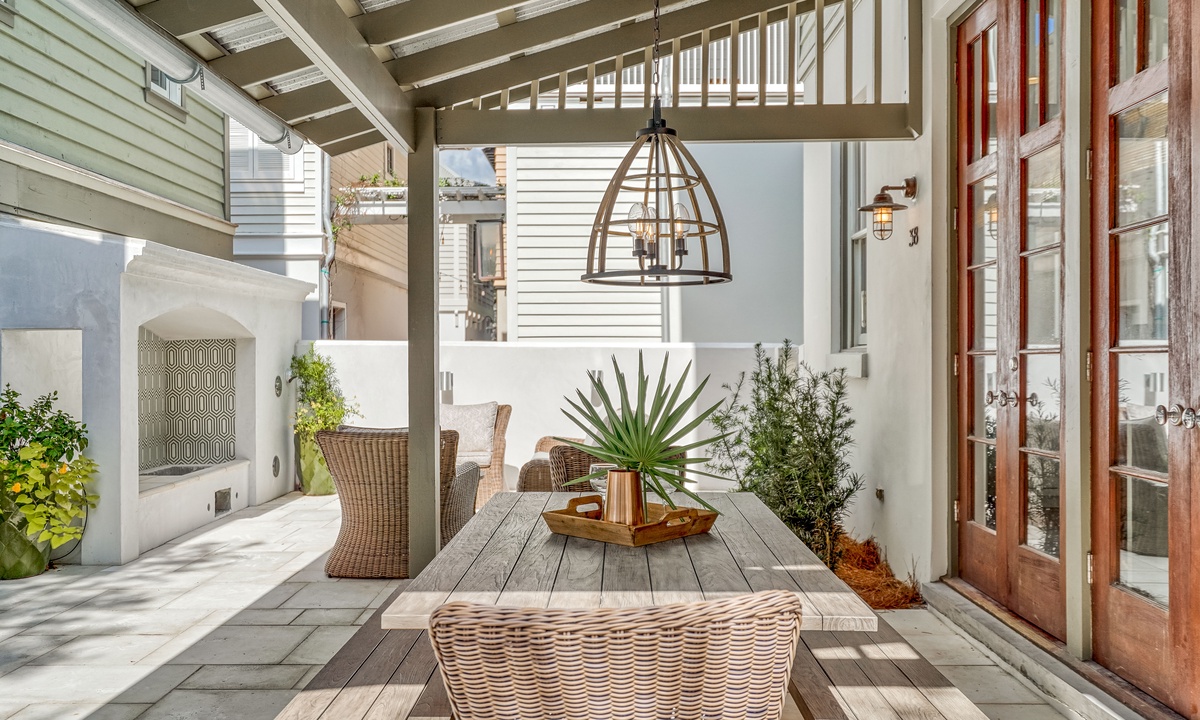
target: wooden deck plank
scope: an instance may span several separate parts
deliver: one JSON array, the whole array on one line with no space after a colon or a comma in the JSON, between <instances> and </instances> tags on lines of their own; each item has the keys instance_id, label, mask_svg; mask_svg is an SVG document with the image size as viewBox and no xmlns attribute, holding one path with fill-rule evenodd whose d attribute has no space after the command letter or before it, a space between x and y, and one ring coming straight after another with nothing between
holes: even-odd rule
<instances>
[{"instance_id":1,"label":"wooden deck plank","mask_svg":"<svg viewBox=\"0 0 1200 720\"><path fill-rule=\"evenodd\" d=\"M427 687L434 679L440 681L436 659L427 632L419 632L412 649L392 675L363 720L394 720L411 717ZM396 630L391 633L416 632Z\"/></svg>"},{"instance_id":2,"label":"wooden deck plank","mask_svg":"<svg viewBox=\"0 0 1200 720\"><path fill-rule=\"evenodd\" d=\"M325 667L311 680L304 690L293 699L278 716L276 720L312 720L318 717L337 699L338 695L385 638L388 632L380 628L381 617L385 610L405 590L403 585L380 606Z\"/></svg>"},{"instance_id":3,"label":"wooden deck plank","mask_svg":"<svg viewBox=\"0 0 1200 720\"><path fill-rule=\"evenodd\" d=\"M321 717L330 720L361 720L371 708L389 680L413 648L421 632L414 630L404 631L386 631L385 637L341 690L334 701L330 704Z\"/></svg>"},{"instance_id":4,"label":"wooden deck plank","mask_svg":"<svg viewBox=\"0 0 1200 720\"><path fill-rule=\"evenodd\" d=\"M793 699L801 709L806 720L854 720L855 716L849 709L843 706L843 702L824 670L805 644L801 642L798 646L791 674L789 691Z\"/></svg>"},{"instance_id":5,"label":"wooden deck plank","mask_svg":"<svg viewBox=\"0 0 1200 720\"><path fill-rule=\"evenodd\" d=\"M563 558L567 537L552 533L544 522L535 522L532 532L495 604L501 606L546 608L548 604ZM545 507L550 510L565 507L568 500L580 494L576 492L552 493Z\"/></svg>"},{"instance_id":6,"label":"wooden deck plank","mask_svg":"<svg viewBox=\"0 0 1200 720\"><path fill-rule=\"evenodd\" d=\"M781 565L775 555L749 521L731 501L728 494L713 494L704 498L722 514L717 522L721 536L730 550L752 590L756 592L768 590L784 590L793 592L801 598L802 605L801 630L818 630L825 629L824 615L819 604L809 597L797 580ZM776 518L775 523L783 527Z\"/></svg>"},{"instance_id":7,"label":"wooden deck plank","mask_svg":"<svg viewBox=\"0 0 1200 720\"><path fill-rule=\"evenodd\" d=\"M805 591L812 605L822 616L822 630L875 631L878 626L877 616L846 584L829 571L819 558L756 497L750 493L729 493L728 498L770 549L779 562Z\"/></svg>"},{"instance_id":8,"label":"wooden deck plank","mask_svg":"<svg viewBox=\"0 0 1200 720\"><path fill-rule=\"evenodd\" d=\"M883 655L893 662L896 666L945 717L954 720L982 720L987 716L977 707L937 669L908 644L900 634L885 621L881 621L876 632L867 634Z\"/></svg>"},{"instance_id":9,"label":"wooden deck plank","mask_svg":"<svg viewBox=\"0 0 1200 720\"><path fill-rule=\"evenodd\" d=\"M881 650L866 633L844 631L831 633L833 640L848 650L859 668L901 718L916 720L948 720ZM959 720L955 717L949 720Z\"/></svg>"},{"instance_id":10,"label":"wooden deck plank","mask_svg":"<svg viewBox=\"0 0 1200 720\"><path fill-rule=\"evenodd\" d=\"M427 627L429 614L441 605L462 579L474 560L489 542L497 529L515 507L519 498L516 493L502 493L493 497L466 525L458 534L410 584L401 604L387 603L382 622L384 629L423 629Z\"/></svg>"},{"instance_id":11,"label":"wooden deck plank","mask_svg":"<svg viewBox=\"0 0 1200 720\"><path fill-rule=\"evenodd\" d=\"M452 716L450 702L440 672L434 674L429 680L415 705L406 720L451 720Z\"/></svg>"},{"instance_id":12,"label":"wooden deck plank","mask_svg":"<svg viewBox=\"0 0 1200 720\"><path fill-rule=\"evenodd\" d=\"M801 640L807 647L836 688L844 707L852 709L853 715L861 720L901 720L889 702L857 665L855 653L851 648L842 647L830 632L816 631L802 631Z\"/></svg>"}]
</instances>

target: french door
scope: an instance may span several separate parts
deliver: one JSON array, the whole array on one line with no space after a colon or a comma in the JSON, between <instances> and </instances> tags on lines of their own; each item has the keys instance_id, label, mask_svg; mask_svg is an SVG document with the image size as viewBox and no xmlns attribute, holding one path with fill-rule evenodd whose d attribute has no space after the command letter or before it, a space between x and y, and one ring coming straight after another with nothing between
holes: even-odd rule
<instances>
[{"instance_id":1,"label":"french door","mask_svg":"<svg viewBox=\"0 0 1200 720\"><path fill-rule=\"evenodd\" d=\"M957 64L959 102L958 207L959 341L958 351L959 437L959 501L957 505L960 571L963 578L1053 636L1065 638L1064 574L1060 556L1062 532L1060 466L1062 399L1062 262L1061 41L1063 17L1061 0L987 0L958 27Z\"/></svg>"},{"instance_id":2,"label":"french door","mask_svg":"<svg viewBox=\"0 0 1200 720\"><path fill-rule=\"evenodd\" d=\"M1098 661L1189 717L1199 717L1200 683L1196 653L1200 628L1200 569L1196 568L1200 523L1193 519L1200 503L1190 500L1200 487L1200 445L1194 409L1199 407L1200 283L1194 237L1197 217L1192 188L1198 159L1194 152L1195 67L1191 48L1197 31L1194 0L1096 0L1094 7L1093 46L1093 329L1095 362L1093 442L1094 653Z\"/></svg>"}]
</instances>

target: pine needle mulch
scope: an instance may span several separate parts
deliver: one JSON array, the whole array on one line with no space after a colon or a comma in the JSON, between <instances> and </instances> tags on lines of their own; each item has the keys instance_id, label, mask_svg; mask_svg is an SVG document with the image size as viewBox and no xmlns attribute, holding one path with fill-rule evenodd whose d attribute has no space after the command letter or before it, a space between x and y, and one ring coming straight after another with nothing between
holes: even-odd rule
<instances>
[{"instance_id":1,"label":"pine needle mulch","mask_svg":"<svg viewBox=\"0 0 1200 720\"><path fill-rule=\"evenodd\" d=\"M840 558L834 573L845 582L869 605L875 610L905 609L920 605L923 601L917 584L911 577L907 580L901 580L896 577L873 537L861 542L843 534L839 541Z\"/></svg>"}]
</instances>

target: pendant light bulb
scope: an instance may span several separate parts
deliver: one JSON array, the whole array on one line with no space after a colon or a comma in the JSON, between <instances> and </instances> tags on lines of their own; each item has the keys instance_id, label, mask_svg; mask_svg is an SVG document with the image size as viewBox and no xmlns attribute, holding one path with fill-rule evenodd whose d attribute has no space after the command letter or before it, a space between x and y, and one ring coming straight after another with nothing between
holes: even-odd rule
<instances>
[{"instance_id":1,"label":"pendant light bulb","mask_svg":"<svg viewBox=\"0 0 1200 720\"><path fill-rule=\"evenodd\" d=\"M688 234L691 218L688 209L682 203L676 203L673 207L672 213L674 217L673 226L674 250L674 254L681 257L688 254L686 242Z\"/></svg>"},{"instance_id":2,"label":"pendant light bulb","mask_svg":"<svg viewBox=\"0 0 1200 720\"><path fill-rule=\"evenodd\" d=\"M643 228L643 220L645 213L646 206L642 203L634 203L630 208L627 215L629 231L632 236L633 244L632 256L639 257L646 255L645 244L646 235Z\"/></svg>"}]
</instances>

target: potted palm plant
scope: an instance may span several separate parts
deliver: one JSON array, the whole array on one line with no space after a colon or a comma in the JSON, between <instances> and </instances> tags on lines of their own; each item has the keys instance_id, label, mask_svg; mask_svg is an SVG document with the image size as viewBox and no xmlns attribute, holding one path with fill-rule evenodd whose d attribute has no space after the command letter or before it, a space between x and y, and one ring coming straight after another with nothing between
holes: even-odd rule
<instances>
[{"instance_id":1,"label":"potted palm plant","mask_svg":"<svg viewBox=\"0 0 1200 720\"><path fill-rule=\"evenodd\" d=\"M298 380L299 387L294 422L301 490L308 495L328 495L336 493L333 480L325 460L315 440L316 433L323 430L335 430L349 417L358 415L357 406L346 400L340 389L331 358L320 354L311 347L304 355L293 357L291 364L291 380Z\"/></svg>"},{"instance_id":2,"label":"potted palm plant","mask_svg":"<svg viewBox=\"0 0 1200 720\"><path fill-rule=\"evenodd\" d=\"M691 368L690 362L673 385L667 382L668 356L664 358L656 384L652 387L640 352L636 385L632 390L614 355L612 359L618 394L616 403L600 379L589 372L590 385L601 403L595 408L581 390L577 390L578 401L565 398L574 412L564 409L564 413L584 432L590 444L559 438L561 442L592 455L617 468L594 472L572 482L581 483L608 475L607 498L604 504L604 522L639 525L646 521L646 492L653 491L672 509L676 509L671 492L681 492L715 514L716 510L688 487L687 474L726 479L697 468L710 458L687 458L687 453L720 440L725 436L708 437L682 446L677 444L707 420L721 406L720 402L688 418L709 379L705 377L691 393L684 397L683 390Z\"/></svg>"}]
</instances>

